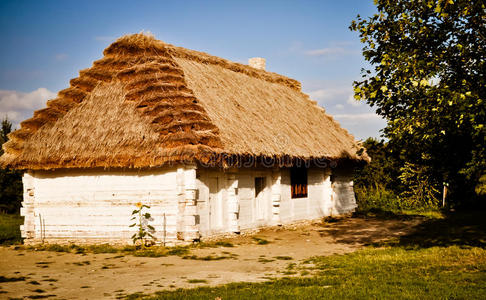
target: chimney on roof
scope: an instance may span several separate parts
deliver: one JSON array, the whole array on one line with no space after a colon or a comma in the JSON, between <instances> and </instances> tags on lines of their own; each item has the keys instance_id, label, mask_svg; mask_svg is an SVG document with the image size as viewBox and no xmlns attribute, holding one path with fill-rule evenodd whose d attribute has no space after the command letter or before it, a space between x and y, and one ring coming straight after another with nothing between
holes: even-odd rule
<instances>
[{"instance_id":1,"label":"chimney on roof","mask_svg":"<svg viewBox=\"0 0 486 300\"><path fill-rule=\"evenodd\" d=\"M253 57L255 58L250 58L248 61L249 66L250 66L257 69L264 70L265 70L266 65L266 61L264 58L258 57Z\"/></svg>"}]
</instances>

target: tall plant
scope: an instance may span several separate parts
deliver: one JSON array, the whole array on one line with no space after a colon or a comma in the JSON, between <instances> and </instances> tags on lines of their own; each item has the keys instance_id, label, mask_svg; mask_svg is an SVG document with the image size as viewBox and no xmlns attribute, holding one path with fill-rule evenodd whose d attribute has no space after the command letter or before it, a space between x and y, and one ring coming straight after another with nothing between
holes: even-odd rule
<instances>
[{"instance_id":1,"label":"tall plant","mask_svg":"<svg viewBox=\"0 0 486 300\"><path fill-rule=\"evenodd\" d=\"M140 243L143 248L155 242L156 238L154 235L156 229L148 223L153 220L150 213L143 210L149 210L150 206L145 205L140 202L136 203L137 209L133 210L131 216L132 214L131 220L135 222L128 227L137 227L137 232L132 235L132 239L134 244Z\"/></svg>"}]
</instances>

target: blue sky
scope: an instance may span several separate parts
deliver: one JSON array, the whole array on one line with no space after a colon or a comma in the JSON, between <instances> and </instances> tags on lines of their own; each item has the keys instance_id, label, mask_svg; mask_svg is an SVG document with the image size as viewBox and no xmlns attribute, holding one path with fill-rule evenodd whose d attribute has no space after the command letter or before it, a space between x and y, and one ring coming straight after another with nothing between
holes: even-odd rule
<instances>
[{"instance_id":1,"label":"blue sky","mask_svg":"<svg viewBox=\"0 0 486 300\"><path fill-rule=\"evenodd\" d=\"M366 65L360 53L361 46L357 34L349 31L348 26L357 14L368 16L375 12L372 0L276 1L44 1L9 1L1 0L0 5L0 114L7 114L16 124L32 115L33 110L44 107L46 99L53 98L58 91L67 87L71 78L77 77L79 70L90 67L93 61L102 57L102 51L119 36L149 30L157 38L172 44L201 51L246 64L248 58L258 56L267 58L267 70L279 73L301 81L303 85L303 90L316 100L346 128L360 140L372 135L377 137L385 122L374 114L374 110L363 103L352 101L352 81L360 78L360 69Z\"/></svg>"}]
</instances>

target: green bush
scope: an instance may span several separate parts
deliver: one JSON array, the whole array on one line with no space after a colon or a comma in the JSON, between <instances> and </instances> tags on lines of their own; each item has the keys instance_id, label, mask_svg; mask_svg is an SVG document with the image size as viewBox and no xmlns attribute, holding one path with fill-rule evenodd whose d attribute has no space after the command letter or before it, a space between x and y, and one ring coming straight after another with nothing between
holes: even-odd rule
<instances>
[{"instance_id":1,"label":"green bush","mask_svg":"<svg viewBox=\"0 0 486 300\"><path fill-rule=\"evenodd\" d=\"M401 159L397 152L392 150L387 142L369 138L362 143L371 159L370 163L360 165L355 169L354 186L358 207L358 211L364 212L372 210L377 210L395 212L399 212L403 210L433 210L439 207L441 194L439 190L440 185L434 181L432 176L433 170L422 165L405 162Z\"/></svg>"},{"instance_id":2,"label":"green bush","mask_svg":"<svg viewBox=\"0 0 486 300\"><path fill-rule=\"evenodd\" d=\"M367 211L377 209L392 211L397 211L402 209L402 204L398 196L394 192L387 189L380 185L376 185L371 187L359 187L359 186L355 188L356 199L358 207L358 211Z\"/></svg>"},{"instance_id":3,"label":"green bush","mask_svg":"<svg viewBox=\"0 0 486 300\"><path fill-rule=\"evenodd\" d=\"M399 177L403 185L408 187L408 189L401 193L402 202L409 207L430 208L435 208L439 207L439 201L440 193L437 188L438 184L434 182L433 177L432 179L430 168L406 162L401 169L401 174Z\"/></svg>"},{"instance_id":4,"label":"green bush","mask_svg":"<svg viewBox=\"0 0 486 300\"><path fill-rule=\"evenodd\" d=\"M23 224L23 217L19 215L13 214L0 214L0 244L8 245L9 244L18 244L22 242L20 230L20 225Z\"/></svg>"},{"instance_id":5,"label":"green bush","mask_svg":"<svg viewBox=\"0 0 486 300\"><path fill-rule=\"evenodd\" d=\"M413 212L423 212L428 211L433 212L437 212L438 210L437 206L417 199L411 196L397 195L394 192L379 185L377 185L370 187L355 187L355 191L357 206L357 212L361 212L364 213L372 211L384 211L396 213Z\"/></svg>"}]
</instances>

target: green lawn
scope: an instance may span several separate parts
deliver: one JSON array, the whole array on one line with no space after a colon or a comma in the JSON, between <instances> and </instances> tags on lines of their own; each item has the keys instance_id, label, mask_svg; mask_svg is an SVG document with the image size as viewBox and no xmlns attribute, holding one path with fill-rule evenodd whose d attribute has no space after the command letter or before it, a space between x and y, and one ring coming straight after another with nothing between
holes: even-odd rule
<instances>
[{"instance_id":1,"label":"green lawn","mask_svg":"<svg viewBox=\"0 0 486 300\"><path fill-rule=\"evenodd\" d=\"M0 214L0 245L6 245L22 243L21 242L20 225L23 224L23 219L20 215L8 214Z\"/></svg>"},{"instance_id":2,"label":"green lawn","mask_svg":"<svg viewBox=\"0 0 486 300\"><path fill-rule=\"evenodd\" d=\"M148 299L214 299L218 297L224 299L369 299L486 299L486 250L479 248L462 248L457 245L447 247L436 247L414 250L408 250L398 247L392 247L384 249L365 249L351 254L322 257L317 257L308 262L314 263L314 267L305 264L295 267L298 272L306 270L316 273L312 276L280 279L264 283L235 283L212 288L205 287L192 289L180 289L176 291L159 292ZM128 298L137 298L141 295L135 294Z\"/></svg>"},{"instance_id":3,"label":"green lawn","mask_svg":"<svg viewBox=\"0 0 486 300\"><path fill-rule=\"evenodd\" d=\"M289 265L287 274L296 274L296 276L262 283L233 283L212 288L204 287L189 289L179 289L175 291L162 291L150 296L135 294L128 296L129 300L144 297L148 299L214 299L218 296L222 299L437 299L486 299L486 220L484 211L427 216L420 225L413 229L411 234L383 243L375 244L351 254L316 257L296 265ZM409 218L414 217L409 215L392 215L386 214L385 218Z\"/></svg>"}]
</instances>

